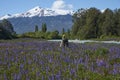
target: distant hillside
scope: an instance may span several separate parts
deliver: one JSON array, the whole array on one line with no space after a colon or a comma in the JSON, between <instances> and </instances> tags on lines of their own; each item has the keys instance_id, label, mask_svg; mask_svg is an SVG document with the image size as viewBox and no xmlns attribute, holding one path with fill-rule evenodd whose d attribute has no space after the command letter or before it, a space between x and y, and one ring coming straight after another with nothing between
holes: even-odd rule
<instances>
[{"instance_id":1,"label":"distant hillside","mask_svg":"<svg viewBox=\"0 0 120 80\"><path fill-rule=\"evenodd\" d=\"M66 30L71 28L73 23L72 22L72 16L74 12L70 10L62 10L56 9L58 10L49 9L45 8L45 9L38 6L34 8L27 11L23 13L13 14L14 15L9 14L4 16L0 18L0 20L7 19L11 22L14 27L14 29L16 32L17 33L21 33L19 34L31 31L34 31L34 26L36 25L40 26L39 27L40 30L41 28L42 23L46 23L47 25L47 27L49 31L56 30L61 31L63 27L65 30L66 28Z\"/></svg>"},{"instance_id":2,"label":"distant hillside","mask_svg":"<svg viewBox=\"0 0 120 80\"><path fill-rule=\"evenodd\" d=\"M58 16L49 16L43 17L45 16L41 17L36 16L34 17L24 17L12 18L8 19L13 25L14 26L14 30L18 33L23 33L31 31L34 31L35 24L36 26L37 24L40 30L41 28L42 23L46 23L47 25L47 27L49 31L56 30L61 31L63 27L65 30L66 28L66 30L71 28L73 23L72 22L72 16L70 15L60 15Z\"/></svg>"}]
</instances>

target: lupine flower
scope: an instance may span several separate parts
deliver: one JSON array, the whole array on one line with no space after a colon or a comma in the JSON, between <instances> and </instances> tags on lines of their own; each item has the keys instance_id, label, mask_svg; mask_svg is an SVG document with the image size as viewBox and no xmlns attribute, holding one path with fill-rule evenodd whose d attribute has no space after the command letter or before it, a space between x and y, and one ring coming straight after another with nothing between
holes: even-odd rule
<instances>
[{"instance_id":1,"label":"lupine flower","mask_svg":"<svg viewBox=\"0 0 120 80\"><path fill-rule=\"evenodd\" d=\"M105 66L105 62L101 59L97 59L97 61L96 62L98 66Z\"/></svg>"},{"instance_id":2,"label":"lupine flower","mask_svg":"<svg viewBox=\"0 0 120 80\"><path fill-rule=\"evenodd\" d=\"M58 43L57 42L53 42L33 40L34 41L26 42L28 41L22 42L12 42L14 43L9 42L5 43L0 43L0 74L2 74L4 79L4 80L8 80L9 76L12 79L20 80L24 78L26 80L30 80L34 78L39 80L47 80L45 79L52 80L58 80L71 79L79 80L78 77L82 75L81 74L83 71L86 75L87 73L87 71L95 74L104 74L106 71L106 75L109 76L109 74L113 76L114 75L115 76L120 74L120 68L119 59L117 62L113 60L120 58L120 53L119 55L120 49L120 45L108 44L96 44L98 43L90 44L80 44L70 43L70 47L68 48L60 48ZM95 55L97 53L95 53L97 49L102 48L106 48L109 50L107 55L105 56L101 55L99 59L96 59L99 57ZM85 75L83 75L82 78L88 80L88 77ZM88 54L86 54L86 52L88 49ZM82 65L83 69L79 66ZM89 52L89 51L92 53L91 55ZM1 66L3 67L1 70ZM80 71L81 69L82 71L82 72ZM15 75L10 75L13 74Z\"/></svg>"},{"instance_id":3,"label":"lupine flower","mask_svg":"<svg viewBox=\"0 0 120 80\"><path fill-rule=\"evenodd\" d=\"M116 75L118 72L116 69L113 69L113 75Z\"/></svg>"},{"instance_id":4,"label":"lupine flower","mask_svg":"<svg viewBox=\"0 0 120 80\"><path fill-rule=\"evenodd\" d=\"M5 73L4 74L4 80L7 80L7 77Z\"/></svg>"}]
</instances>

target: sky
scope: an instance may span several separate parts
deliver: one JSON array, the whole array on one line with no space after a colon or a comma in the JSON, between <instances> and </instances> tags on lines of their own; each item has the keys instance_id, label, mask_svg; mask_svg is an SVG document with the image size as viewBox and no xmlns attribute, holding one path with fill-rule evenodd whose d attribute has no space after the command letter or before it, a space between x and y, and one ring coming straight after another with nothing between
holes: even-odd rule
<instances>
[{"instance_id":1,"label":"sky","mask_svg":"<svg viewBox=\"0 0 120 80\"><path fill-rule=\"evenodd\" d=\"M95 7L101 10L103 10L107 8L110 8L112 10L120 8L120 0L1 0L0 3L0 17L1 17L7 14L11 14L22 13L28 11L28 10L33 8L37 6L39 6L43 8L47 8L60 9L65 9L70 10L68 9L76 11L81 8L86 8Z\"/></svg>"}]
</instances>

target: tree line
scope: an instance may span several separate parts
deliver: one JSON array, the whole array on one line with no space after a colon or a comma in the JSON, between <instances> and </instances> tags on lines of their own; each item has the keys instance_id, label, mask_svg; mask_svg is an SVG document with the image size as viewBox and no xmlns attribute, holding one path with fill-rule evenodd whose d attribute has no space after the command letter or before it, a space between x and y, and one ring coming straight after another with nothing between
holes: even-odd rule
<instances>
[{"instance_id":1,"label":"tree line","mask_svg":"<svg viewBox=\"0 0 120 80\"><path fill-rule=\"evenodd\" d=\"M27 38L25 37L29 38L33 38L46 39L60 39L61 37L58 30L51 31L47 31L47 24L46 23L42 23L41 28L40 30L38 27L38 25L35 25L34 32L27 32L21 35L20 37Z\"/></svg>"},{"instance_id":2,"label":"tree line","mask_svg":"<svg viewBox=\"0 0 120 80\"><path fill-rule=\"evenodd\" d=\"M61 35L58 30L51 31L47 31L47 24L46 23L42 23L41 28L41 29L38 28L38 24L37 26L36 24L33 32L28 32L21 34L16 34L16 31L15 33L14 28L10 21L8 21L9 20L5 19L1 21L0 22L0 39L7 39L22 38L32 38L47 39L60 39L63 33L64 35L66 33L64 27Z\"/></svg>"},{"instance_id":3,"label":"tree line","mask_svg":"<svg viewBox=\"0 0 120 80\"><path fill-rule=\"evenodd\" d=\"M73 38L85 39L98 38L103 38L107 36L115 36L119 37L120 35L120 9L118 9L112 10L108 8L103 11L103 12L96 8L93 7L88 9L82 9L84 8L79 9L73 16L73 25L71 30L72 34L71 32Z\"/></svg>"},{"instance_id":4,"label":"tree line","mask_svg":"<svg viewBox=\"0 0 120 80\"><path fill-rule=\"evenodd\" d=\"M120 37L120 9L118 9L112 10L108 8L103 11L103 12L96 8L92 7L93 8L85 9L82 8L77 11L76 12L73 16L73 24L72 28L67 30L66 32L64 28L63 28L62 32L60 32L57 30L51 31L47 31L47 27L46 23L43 23L41 26L41 30L40 28L39 30L37 25L35 25L35 29L34 32L30 32L24 33L20 35L16 35L15 30L14 32L13 26L8 20L4 19L5 20L0 21L0 39L11 39L17 37L23 37L21 38L26 37L34 38L51 39L60 39L62 35L62 34L66 34L66 36L70 39L76 39L74 38L81 39L89 39L94 38L101 39L107 37L115 36L116 37Z\"/></svg>"}]
</instances>

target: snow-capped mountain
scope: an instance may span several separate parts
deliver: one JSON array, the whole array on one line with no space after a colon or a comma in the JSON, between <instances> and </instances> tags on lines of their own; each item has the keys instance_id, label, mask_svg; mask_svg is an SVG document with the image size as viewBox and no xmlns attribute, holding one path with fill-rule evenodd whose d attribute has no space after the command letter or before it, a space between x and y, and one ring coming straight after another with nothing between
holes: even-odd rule
<instances>
[{"instance_id":1,"label":"snow-capped mountain","mask_svg":"<svg viewBox=\"0 0 120 80\"><path fill-rule=\"evenodd\" d=\"M0 20L7 19L11 22L14 28L15 32L19 34L27 32L31 32L32 31L33 33L35 25L39 25L38 26L40 30L41 28L42 23L46 23L47 25L47 30L50 31L57 30L61 32L63 28L66 30L71 28L73 23L72 20L72 16L74 12L72 10L68 10L54 9L46 8L42 8L38 6L34 8L27 11L23 13L13 14L14 15L8 14L0 18Z\"/></svg>"},{"instance_id":2,"label":"snow-capped mountain","mask_svg":"<svg viewBox=\"0 0 120 80\"><path fill-rule=\"evenodd\" d=\"M0 18L0 20L5 19L12 18L25 17L29 17L40 16L38 17L45 16L52 16L65 15L70 14L68 15L73 15L74 12L72 10L68 10L54 9L46 8L42 8L38 6L36 7L34 7L34 8L27 11L23 13L13 14L14 15L8 14Z\"/></svg>"}]
</instances>

